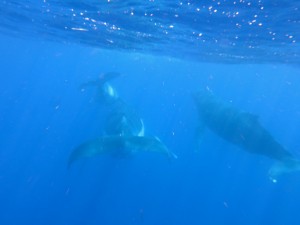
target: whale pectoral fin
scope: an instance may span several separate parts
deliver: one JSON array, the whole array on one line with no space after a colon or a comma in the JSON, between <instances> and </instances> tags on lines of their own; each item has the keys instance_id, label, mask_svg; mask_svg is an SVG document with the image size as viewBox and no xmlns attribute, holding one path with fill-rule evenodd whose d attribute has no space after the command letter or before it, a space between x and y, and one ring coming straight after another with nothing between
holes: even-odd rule
<instances>
[{"instance_id":1,"label":"whale pectoral fin","mask_svg":"<svg viewBox=\"0 0 300 225\"><path fill-rule=\"evenodd\" d=\"M300 171L300 161L295 159L289 159L289 160L281 162L277 162L270 168L268 173L269 175L270 180L275 183L277 182L279 177L283 174L288 173Z\"/></svg>"},{"instance_id":2,"label":"whale pectoral fin","mask_svg":"<svg viewBox=\"0 0 300 225\"><path fill-rule=\"evenodd\" d=\"M159 142L161 146L161 150L160 152L164 154L166 154L170 161L171 160L178 159L178 156L167 148L157 136L154 136L155 139Z\"/></svg>"},{"instance_id":3,"label":"whale pectoral fin","mask_svg":"<svg viewBox=\"0 0 300 225\"><path fill-rule=\"evenodd\" d=\"M137 136L141 136L141 137L145 135L145 131L144 124L142 119L140 119L141 124L141 128L137 135Z\"/></svg>"}]
</instances>

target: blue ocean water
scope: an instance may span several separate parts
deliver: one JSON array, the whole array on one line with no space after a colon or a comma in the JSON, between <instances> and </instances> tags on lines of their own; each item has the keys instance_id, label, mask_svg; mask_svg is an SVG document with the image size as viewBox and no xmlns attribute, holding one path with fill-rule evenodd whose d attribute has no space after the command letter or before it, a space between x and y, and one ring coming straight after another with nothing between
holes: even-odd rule
<instances>
[{"instance_id":1,"label":"blue ocean water","mask_svg":"<svg viewBox=\"0 0 300 225\"><path fill-rule=\"evenodd\" d=\"M197 90L211 90L219 98L239 109L258 115L260 123L290 152L299 157L300 98L299 39L299 1L166 1L84 1L45 1L2 1L0 9L1 90L0 97L0 224L100 224L147 225L160 224L181 225L185 224L288 225L299 224L300 172L283 174L275 184L268 178L268 171L274 161L265 157L248 153L227 142L208 130L204 134L200 149L195 150L195 134L199 121L192 95ZM175 160L170 160L159 154L136 154L128 158L116 158L105 155L79 160L67 169L68 158L75 147L86 141L104 135L105 110L97 100L95 88L81 90L80 84L97 78L102 72L117 71L122 75L110 82L118 93L144 120L146 134L158 136L168 148L179 157Z\"/></svg>"}]
</instances>

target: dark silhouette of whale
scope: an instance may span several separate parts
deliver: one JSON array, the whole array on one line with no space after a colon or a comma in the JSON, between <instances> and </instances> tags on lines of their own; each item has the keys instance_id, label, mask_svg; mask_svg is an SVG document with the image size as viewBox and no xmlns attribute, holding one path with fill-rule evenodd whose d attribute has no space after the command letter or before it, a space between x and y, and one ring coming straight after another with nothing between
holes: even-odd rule
<instances>
[{"instance_id":1,"label":"dark silhouette of whale","mask_svg":"<svg viewBox=\"0 0 300 225\"><path fill-rule=\"evenodd\" d=\"M266 156L277 161L269 171L270 177L276 181L276 177L283 173L299 170L300 166L299 160L297 159L280 144L272 136L260 123L257 116L247 112L243 112L231 106L220 101L213 96L213 94L207 91L208 92L199 92L194 94L194 99L196 103L200 119L200 123L198 136L201 138L201 134L204 127L207 127L220 137L251 153L253 153Z\"/></svg>"},{"instance_id":2,"label":"dark silhouette of whale","mask_svg":"<svg viewBox=\"0 0 300 225\"><path fill-rule=\"evenodd\" d=\"M69 168L73 162L79 159L91 157L103 154L110 155L117 158L121 158L129 156L139 152L158 152L171 158L177 158L177 156L168 150L168 149L157 137L149 136L144 136L144 126L143 121L132 108L127 105L119 96L116 91L108 82L120 75L119 73L111 72L100 75L99 79L82 84L81 89L93 86L97 88L97 95L99 102L107 108L109 112L106 118L105 128L104 129L105 135L96 139L85 142L74 149L69 157L68 166Z\"/></svg>"}]
</instances>

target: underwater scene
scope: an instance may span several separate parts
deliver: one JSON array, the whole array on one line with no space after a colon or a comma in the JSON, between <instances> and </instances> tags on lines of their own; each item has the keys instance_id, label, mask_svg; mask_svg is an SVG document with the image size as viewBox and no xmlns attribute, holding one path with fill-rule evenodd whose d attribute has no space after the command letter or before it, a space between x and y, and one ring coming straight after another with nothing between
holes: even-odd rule
<instances>
[{"instance_id":1,"label":"underwater scene","mask_svg":"<svg viewBox=\"0 0 300 225\"><path fill-rule=\"evenodd\" d=\"M0 225L35 224L54 225L200 225L300 225L300 1L290 0L181 0L113 0L97 1L66 0L16 1L0 1L0 70L1 74L0 109Z\"/></svg>"}]
</instances>

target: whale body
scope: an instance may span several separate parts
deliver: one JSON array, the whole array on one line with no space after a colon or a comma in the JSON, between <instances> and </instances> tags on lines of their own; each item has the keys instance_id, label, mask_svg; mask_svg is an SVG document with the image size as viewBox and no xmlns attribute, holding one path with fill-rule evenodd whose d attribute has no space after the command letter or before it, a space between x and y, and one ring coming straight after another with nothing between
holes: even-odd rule
<instances>
[{"instance_id":1,"label":"whale body","mask_svg":"<svg viewBox=\"0 0 300 225\"><path fill-rule=\"evenodd\" d=\"M275 140L268 130L263 127L259 121L257 116L250 113L244 112L222 102L214 97L212 93L208 92L199 92L194 94L194 98L197 107L200 120L199 137L201 139L201 131L205 126L222 138L248 152L265 156L277 161L269 171L269 176L275 179L282 173L300 170L300 164L298 159L297 159L279 143Z\"/></svg>"},{"instance_id":2,"label":"whale body","mask_svg":"<svg viewBox=\"0 0 300 225\"><path fill-rule=\"evenodd\" d=\"M125 102L118 94L116 90L109 82L114 79L122 75L116 72L109 72L107 73L103 73L99 75L98 79L89 81L85 83L81 84L80 89L84 90L87 88L97 88L97 93L96 98L101 105L109 112L106 119L104 131L105 135L135 136L143 136L145 131L143 120L139 116L136 111Z\"/></svg>"}]
</instances>

